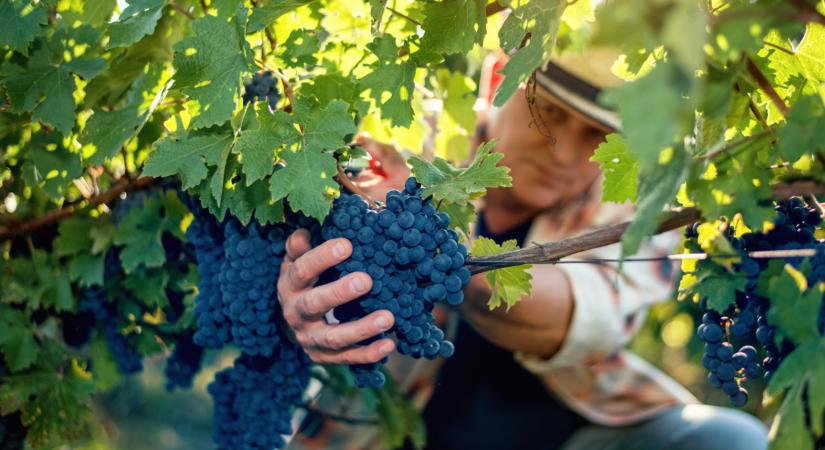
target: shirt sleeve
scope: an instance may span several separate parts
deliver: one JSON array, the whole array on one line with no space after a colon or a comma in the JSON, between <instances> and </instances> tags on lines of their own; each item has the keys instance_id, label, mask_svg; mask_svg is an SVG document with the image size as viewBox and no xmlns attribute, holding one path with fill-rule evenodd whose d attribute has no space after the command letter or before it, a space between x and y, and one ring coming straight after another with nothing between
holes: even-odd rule
<instances>
[{"instance_id":1,"label":"shirt sleeve","mask_svg":"<svg viewBox=\"0 0 825 450\"><path fill-rule=\"evenodd\" d=\"M642 323L650 306L667 298L671 292L672 266L668 261L627 262L620 269L616 263L601 263L559 264L555 266L564 272L571 286L574 308L568 331L560 350L548 360L531 355L517 352L514 357L528 370L540 374L562 367L586 364L590 361L600 361L624 347ZM663 256L670 252L673 236L658 237L647 244L634 257ZM618 258L620 246L616 244L578 255L579 259L604 258Z\"/></svg>"}]
</instances>

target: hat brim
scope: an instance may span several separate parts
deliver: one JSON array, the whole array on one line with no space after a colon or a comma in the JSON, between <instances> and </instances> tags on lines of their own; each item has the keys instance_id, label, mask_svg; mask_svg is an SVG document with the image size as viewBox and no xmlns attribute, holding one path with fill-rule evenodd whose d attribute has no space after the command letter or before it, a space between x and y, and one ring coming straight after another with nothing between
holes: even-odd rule
<instances>
[{"instance_id":1,"label":"hat brim","mask_svg":"<svg viewBox=\"0 0 825 450\"><path fill-rule=\"evenodd\" d=\"M616 131L621 130L621 122L616 112L609 109L599 104L598 98L602 90L578 78L556 65L550 62L543 71L536 71L536 82L539 87L583 115L606 127Z\"/></svg>"}]
</instances>

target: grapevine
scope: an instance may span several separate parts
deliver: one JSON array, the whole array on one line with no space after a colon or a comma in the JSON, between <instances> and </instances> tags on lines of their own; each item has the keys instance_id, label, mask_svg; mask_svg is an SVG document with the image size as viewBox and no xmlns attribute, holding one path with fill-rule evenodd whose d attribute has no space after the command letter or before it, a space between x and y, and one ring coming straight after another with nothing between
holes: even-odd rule
<instances>
[{"instance_id":1,"label":"grapevine","mask_svg":"<svg viewBox=\"0 0 825 450\"><path fill-rule=\"evenodd\" d=\"M333 282L353 272L366 272L373 281L372 291L334 310L328 318L347 323L384 308L394 314L395 326L376 338L393 338L402 357L438 359L461 351L436 321L437 311L461 305L471 275L482 274L494 293L486 306L511 308L531 292L527 264L571 264L570 255L618 243L618 258L574 262L634 264L634 255L647 238L686 226L685 253L662 258L683 263L678 305L691 312L702 355L686 363L704 367L697 393L709 385L774 425L772 449L814 449L823 442L821 382L825 369L821 348L825 331L825 247L819 199L825 198L825 105L823 101L825 8L812 0L613 2L524 1L436 2L221 0L60 2L11 0L0 3L0 324L0 446L7 449L68 447L100 435L109 389L138 384L160 367L168 391L207 389L213 400L214 442L223 449L282 449L292 437L298 410L315 411L311 379L340 394L358 396L374 409L368 418L328 415L352 423L378 423L386 447L423 446L412 406L383 363L340 367L314 363L296 342L283 317L276 289L288 237L299 228L308 230L313 247L340 236L353 242L353 255L325 273L317 283ZM622 50L611 69L623 84L604 90L599 101L615 110L622 129L609 135L591 158L601 166L602 201L635 205L634 219L554 242L532 243L522 249L490 245L470 237L475 208L488 189L506 189L513 184L501 160L507 149L491 140L471 149L481 109L536 92L534 72L552 58L573 55L592 43ZM396 191L370 197L366 174L388 184L392 167L366 155L355 136L362 131L403 151L412 177ZM481 68L491 55L508 55L496 77L504 81L483 97ZM753 401L765 383L764 406Z\"/></svg>"}]
</instances>

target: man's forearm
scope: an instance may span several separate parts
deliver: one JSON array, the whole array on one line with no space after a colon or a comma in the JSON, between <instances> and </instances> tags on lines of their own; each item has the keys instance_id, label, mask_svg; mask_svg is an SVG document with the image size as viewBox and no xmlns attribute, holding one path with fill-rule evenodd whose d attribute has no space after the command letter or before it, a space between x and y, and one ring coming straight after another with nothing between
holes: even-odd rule
<instances>
[{"instance_id":1,"label":"man's forearm","mask_svg":"<svg viewBox=\"0 0 825 450\"><path fill-rule=\"evenodd\" d=\"M572 316L574 305L572 290L564 272L554 267L545 266L532 269L533 279L533 288L531 297L523 299L508 311L504 307L491 311L486 307L491 291L482 276L476 276L465 289L465 301L461 308L462 314L475 329L493 343L512 351L519 351L547 358L555 354L560 348L566 336Z\"/></svg>"}]
</instances>

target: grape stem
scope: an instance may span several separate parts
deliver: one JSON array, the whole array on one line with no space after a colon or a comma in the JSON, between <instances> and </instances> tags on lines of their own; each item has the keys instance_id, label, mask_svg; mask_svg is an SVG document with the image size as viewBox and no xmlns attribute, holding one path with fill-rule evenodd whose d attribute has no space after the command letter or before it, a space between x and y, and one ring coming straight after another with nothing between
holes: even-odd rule
<instances>
[{"instance_id":1,"label":"grape stem","mask_svg":"<svg viewBox=\"0 0 825 450\"><path fill-rule=\"evenodd\" d=\"M746 56L746 65L748 73L754 78L758 86L767 94L769 98L784 116L787 116L788 112L788 107L776 91L762 72L749 56Z\"/></svg>"},{"instance_id":2,"label":"grape stem","mask_svg":"<svg viewBox=\"0 0 825 450\"><path fill-rule=\"evenodd\" d=\"M804 195L804 198L809 205L814 208L823 220L825 220L825 209L822 205L817 199L815 195L811 193Z\"/></svg>"},{"instance_id":3,"label":"grape stem","mask_svg":"<svg viewBox=\"0 0 825 450\"><path fill-rule=\"evenodd\" d=\"M620 242L623 234L632 222L630 221L598 229L582 235L554 242L547 243L483 258L472 257L468 258L465 265L472 274L482 273L500 268L526 264L536 264L553 263L564 257ZM695 207L677 209L667 213L656 230L654 234L659 234L679 228L702 219L700 211ZM825 186L810 180L805 180L773 186L773 194L775 199L784 199L798 195L821 194L825 190Z\"/></svg>"},{"instance_id":4,"label":"grape stem","mask_svg":"<svg viewBox=\"0 0 825 450\"><path fill-rule=\"evenodd\" d=\"M337 168L337 179L340 185L347 189L353 193L358 195L364 199L368 202L371 208L376 209L380 209L381 205L376 201L369 196L365 191L351 181L348 176L344 172L342 166L338 165Z\"/></svg>"}]
</instances>

